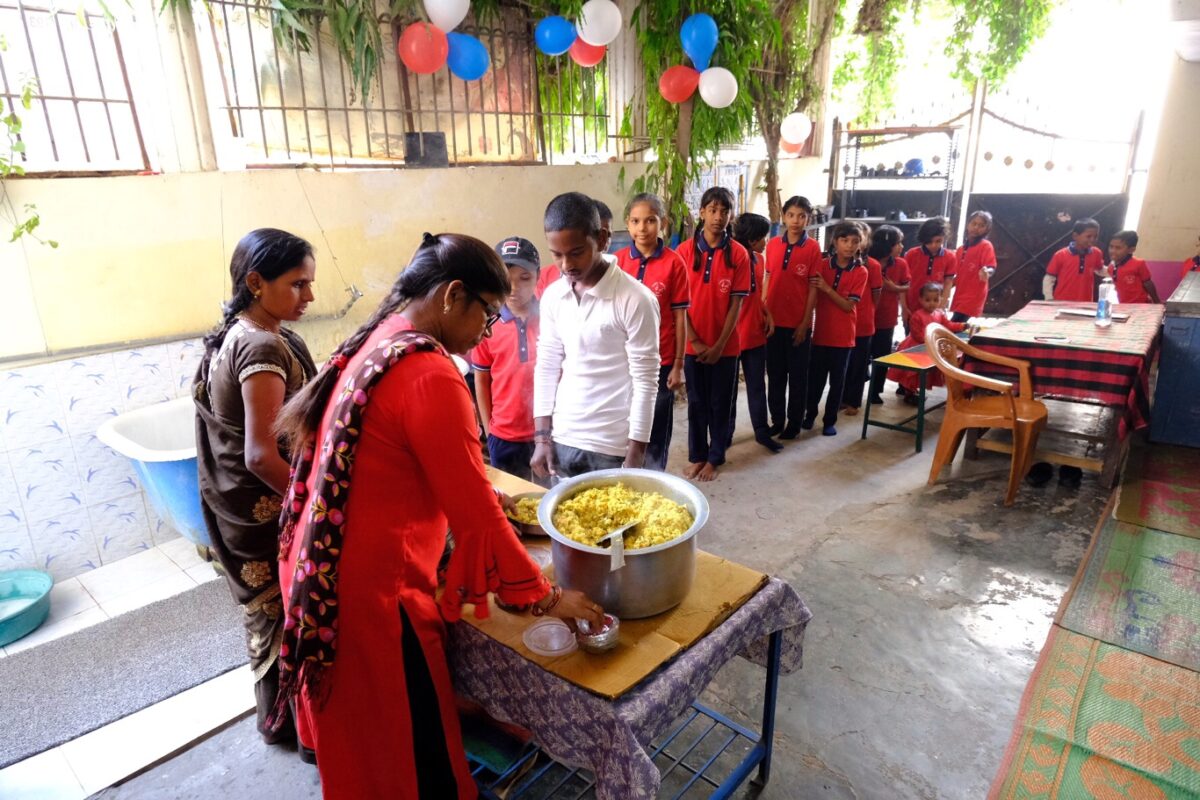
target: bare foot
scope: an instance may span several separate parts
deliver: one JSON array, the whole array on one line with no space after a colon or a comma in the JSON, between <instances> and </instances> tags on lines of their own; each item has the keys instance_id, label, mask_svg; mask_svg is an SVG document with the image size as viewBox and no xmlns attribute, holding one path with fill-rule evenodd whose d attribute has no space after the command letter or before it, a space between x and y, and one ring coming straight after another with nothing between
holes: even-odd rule
<instances>
[{"instance_id":1,"label":"bare foot","mask_svg":"<svg viewBox=\"0 0 1200 800\"><path fill-rule=\"evenodd\" d=\"M703 482L709 482L715 479L719 473L717 469L712 463L705 463L696 476L696 480Z\"/></svg>"},{"instance_id":2,"label":"bare foot","mask_svg":"<svg viewBox=\"0 0 1200 800\"><path fill-rule=\"evenodd\" d=\"M859 409L855 407L851 406L843 406L841 412L847 416L854 416L859 413Z\"/></svg>"},{"instance_id":3,"label":"bare foot","mask_svg":"<svg viewBox=\"0 0 1200 800\"><path fill-rule=\"evenodd\" d=\"M683 472L684 477L690 480L695 479L705 465L705 462L690 462Z\"/></svg>"}]
</instances>

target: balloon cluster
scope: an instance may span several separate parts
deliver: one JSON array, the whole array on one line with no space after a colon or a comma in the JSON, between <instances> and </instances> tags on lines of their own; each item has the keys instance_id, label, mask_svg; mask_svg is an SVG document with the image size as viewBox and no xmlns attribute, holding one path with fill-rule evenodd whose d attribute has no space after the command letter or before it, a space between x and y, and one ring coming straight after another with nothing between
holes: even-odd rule
<instances>
[{"instance_id":1,"label":"balloon cluster","mask_svg":"<svg viewBox=\"0 0 1200 800\"><path fill-rule=\"evenodd\" d=\"M730 71L722 67L710 67L710 61L716 49L719 33L716 22L709 14L697 13L687 18L679 30L682 48L695 67L679 65L668 68L659 79L660 94L670 103L681 103L689 99L697 89L705 103L714 108L725 108L733 103L738 93L738 81Z\"/></svg>"},{"instance_id":2,"label":"balloon cluster","mask_svg":"<svg viewBox=\"0 0 1200 800\"><path fill-rule=\"evenodd\" d=\"M485 75L490 66L490 56L484 44L477 37L453 31L466 16L469 10L469 0L425 0L424 7L430 22L411 23L402 33L397 44L397 54L408 70L420 74L432 74L445 65L452 74L464 80L477 80Z\"/></svg>"},{"instance_id":3,"label":"balloon cluster","mask_svg":"<svg viewBox=\"0 0 1200 800\"><path fill-rule=\"evenodd\" d=\"M594 67L603 60L608 45L617 38L621 31L623 23L621 11L612 0L588 0L582 7L578 21L573 24L563 16L552 16L542 19L535 28L535 43L545 55L556 56L567 54L581 67Z\"/></svg>"},{"instance_id":4,"label":"balloon cluster","mask_svg":"<svg viewBox=\"0 0 1200 800\"><path fill-rule=\"evenodd\" d=\"M813 125L808 116L801 112L794 112L783 119L780 126L780 147L785 153L799 154L812 132Z\"/></svg>"}]
</instances>

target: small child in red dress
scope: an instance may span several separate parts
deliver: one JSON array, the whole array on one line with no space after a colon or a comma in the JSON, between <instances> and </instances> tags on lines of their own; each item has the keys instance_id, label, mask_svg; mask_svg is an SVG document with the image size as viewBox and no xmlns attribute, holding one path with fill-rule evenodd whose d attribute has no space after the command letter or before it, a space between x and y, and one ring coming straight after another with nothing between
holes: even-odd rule
<instances>
[{"instance_id":1,"label":"small child in red dress","mask_svg":"<svg viewBox=\"0 0 1200 800\"><path fill-rule=\"evenodd\" d=\"M902 351L924 343L927 326L934 323L940 324L953 332L960 332L966 328L966 324L952 321L945 310L939 307L941 303L942 284L929 282L923 285L920 291L918 308L912 312L909 324L910 333L899 345L898 350ZM888 378L897 382L905 403L916 406L919 401L917 396L919 377L915 371L893 368L888 371ZM944 385L940 371L934 371L926 378L926 388Z\"/></svg>"}]
</instances>

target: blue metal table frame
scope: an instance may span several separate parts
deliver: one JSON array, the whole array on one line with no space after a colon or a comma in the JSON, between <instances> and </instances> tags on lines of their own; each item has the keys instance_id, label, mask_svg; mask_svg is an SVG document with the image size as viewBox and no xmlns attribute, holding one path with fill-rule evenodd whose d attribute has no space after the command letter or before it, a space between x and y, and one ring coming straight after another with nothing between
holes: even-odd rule
<instances>
[{"instance_id":1,"label":"blue metal table frame","mask_svg":"<svg viewBox=\"0 0 1200 800\"><path fill-rule=\"evenodd\" d=\"M694 791L702 783L712 789L708 798L728 798L757 769L756 784L763 787L769 781L782 647L782 631L775 631L769 636L761 731L756 733L714 710L695 701L671 729L652 744L649 754L653 760L665 755L671 762L660 772L664 780L680 767L689 776L675 794L668 795L674 800L697 796ZM551 760L540 766L532 764L543 751L531 744L523 754L502 774L496 775L472 758L471 767L482 797L488 800L500 800L499 789L512 784L505 797L510 800L535 797L546 800L582 799L595 787L595 777L585 770L572 768ZM751 747L726 776L714 776L708 774L720 757L740 741L751 743ZM713 733L724 736L724 741L697 766L684 761ZM682 752L669 750L696 721L707 727Z\"/></svg>"},{"instance_id":2,"label":"blue metal table frame","mask_svg":"<svg viewBox=\"0 0 1200 800\"><path fill-rule=\"evenodd\" d=\"M925 355L926 349L923 344L908 349L877 358L872 361L869 397L879 395L883 388L887 369L891 367L918 373L918 389L916 413L896 423L874 421L870 420L871 404L867 403L864 409L862 433L860 439L866 439L869 425L915 435L915 451L921 453L923 446L925 415L944 406L944 400L926 408L927 374L938 369L935 365L931 367L923 365L919 366L908 364L894 360L897 355ZM910 425L915 421L915 427Z\"/></svg>"}]
</instances>

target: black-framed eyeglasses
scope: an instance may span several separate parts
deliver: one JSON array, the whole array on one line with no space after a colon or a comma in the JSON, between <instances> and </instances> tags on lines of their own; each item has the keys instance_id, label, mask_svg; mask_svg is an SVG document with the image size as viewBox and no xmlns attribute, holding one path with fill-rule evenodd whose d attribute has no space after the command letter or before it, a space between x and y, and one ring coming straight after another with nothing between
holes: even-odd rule
<instances>
[{"instance_id":1,"label":"black-framed eyeglasses","mask_svg":"<svg viewBox=\"0 0 1200 800\"><path fill-rule=\"evenodd\" d=\"M465 289L468 296L477 301L483 306L486 314L485 329L490 330L501 317L500 310L493 311L491 306L482 296L471 290Z\"/></svg>"}]
</instances>

